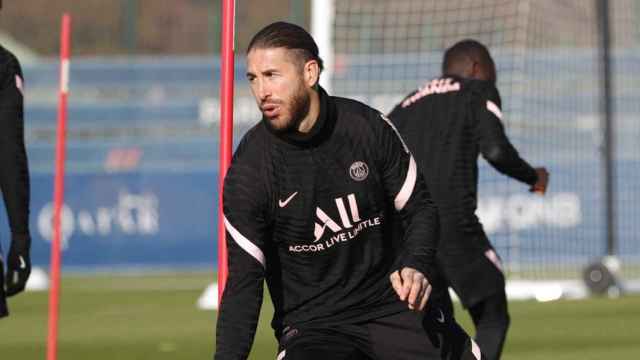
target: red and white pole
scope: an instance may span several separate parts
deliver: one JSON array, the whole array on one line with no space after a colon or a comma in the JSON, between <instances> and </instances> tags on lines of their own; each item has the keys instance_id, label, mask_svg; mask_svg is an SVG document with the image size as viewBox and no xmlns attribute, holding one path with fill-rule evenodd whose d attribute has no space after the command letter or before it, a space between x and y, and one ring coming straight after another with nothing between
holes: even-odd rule
<instances>
[{"instance_id":1,"label":"red and white pole","mask_svg":"<svg viewBox=\"0 0 640 360\"><path fill-rule=\"evenodd\" d=\"M222 0L222 29L221 52L221 77L220 100L221 105L220 128L220 145L218 213L218 304L220 304L228 275L226 236L224 221L223 204L223 185L227 170L230 165L232 156L233 128L234 71L234 47L235 13L235 0Z\"/></svg>"},{"instance_id":2,"label":"red and white pole","mask_svg":"<svg viewBox=\"0 0 640 360\"><path fill-rule=\"evenodd\" d=\"M71 16L65 13L62 18L61 34L60 67L60 83L56 149L55 164L54 196L53 236L50 265L50 278L49 317L47 351L47 360L56 360L57 356L58 323L59 313L60 278L60 268L61 222L61 212L64 199L64 180L65 146L67 111L67 101L69 89L70 40L71 30Z\"/></svg>"}]
</instances>

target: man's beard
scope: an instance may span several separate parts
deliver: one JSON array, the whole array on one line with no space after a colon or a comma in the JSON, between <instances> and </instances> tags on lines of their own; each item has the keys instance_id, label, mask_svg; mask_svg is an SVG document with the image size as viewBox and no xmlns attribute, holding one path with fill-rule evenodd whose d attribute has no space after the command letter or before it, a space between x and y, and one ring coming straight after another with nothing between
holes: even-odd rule
<instances>
[{"instance_id":1,"label":"man's beard","mask_svg":"<svg viewBox=\"0 0 640 360\"><path fill-rule=\"evenodd\" d=\"M302 122L309 112L310 104L311 100L310 96L304 87L300 86L298 90L294 93L295 95L291 98L290 105L290 111L291 117L282 127L275 127L270 119L266 118L266 124L275 132L284 134L285 133L296 133L301 122Z\"/></svg>"}]
</instances>

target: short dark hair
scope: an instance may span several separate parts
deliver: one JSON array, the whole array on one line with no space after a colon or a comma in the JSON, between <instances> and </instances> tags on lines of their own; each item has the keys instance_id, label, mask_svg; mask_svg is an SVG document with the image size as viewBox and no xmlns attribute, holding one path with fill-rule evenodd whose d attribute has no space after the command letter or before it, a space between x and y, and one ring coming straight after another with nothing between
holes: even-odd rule
<instances>
[{"instance_id":1,"label":"short dark hair","mask_svg":"<svg viewBox=\"0 0 640 360\"><path fill-rule=\"evenodd\" d=\"M495 71L495 64L487 47L478 41L471 39L466 39L456 43L445 52L442 64L442 73L445 75L460 75L459 69L475 62L480 64L485 69Z\"/></svg>"},{"instance_id":2,"label":"short dark hair","mask_svg":"<svg viewBox=\"0 0 640 360\"><path fill-rule=\"evenodd\" d=\"M297 52L297 55L305 62L311 60L315 60L318 64L320 71L323 71L323 62L319 55L318 47L311 35L303 28L297 25L285 22L275 22L265 27L254 36L248 45L247 54L254 48L275 48L282 47Z\"/></svg>"}]
</instances>

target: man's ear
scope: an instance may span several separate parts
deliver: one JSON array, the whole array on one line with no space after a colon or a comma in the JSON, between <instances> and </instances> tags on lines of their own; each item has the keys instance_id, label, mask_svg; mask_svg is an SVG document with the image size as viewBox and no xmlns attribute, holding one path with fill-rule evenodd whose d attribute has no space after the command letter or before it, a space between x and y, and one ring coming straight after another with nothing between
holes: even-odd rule
<instances>
[{"instance_id":1,"label":"man's ear","mask_svg":"<svg viewBox=\"0 0 640 360\"><path fill-rule=\"evenodd\" d=\"M304 64L303 71L304 80L308 87L314 87L319 81L319 74L320 74L318 62L315 60L309 60Z\"/></svg>"}]
</instances>

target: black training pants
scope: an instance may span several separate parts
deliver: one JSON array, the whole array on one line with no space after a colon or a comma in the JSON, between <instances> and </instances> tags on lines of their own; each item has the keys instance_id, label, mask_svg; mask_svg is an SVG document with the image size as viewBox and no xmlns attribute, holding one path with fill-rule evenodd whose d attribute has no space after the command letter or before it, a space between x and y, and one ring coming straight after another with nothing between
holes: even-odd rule
<instances>
[{"instance_id":1,"label":"black training pants","mask_svg":"<svg viewBox=\"0 0 640 360\"><path fill-rule=\"evenodd\" d=\"M325 326L316 324L312 325L290 326L284 330L280 340L277 360L396 360L417 359L482 360L479 348L452 317L437 307L430 307L425 313L406 311L362 323Z\"/></svg>"}]
</instances>

